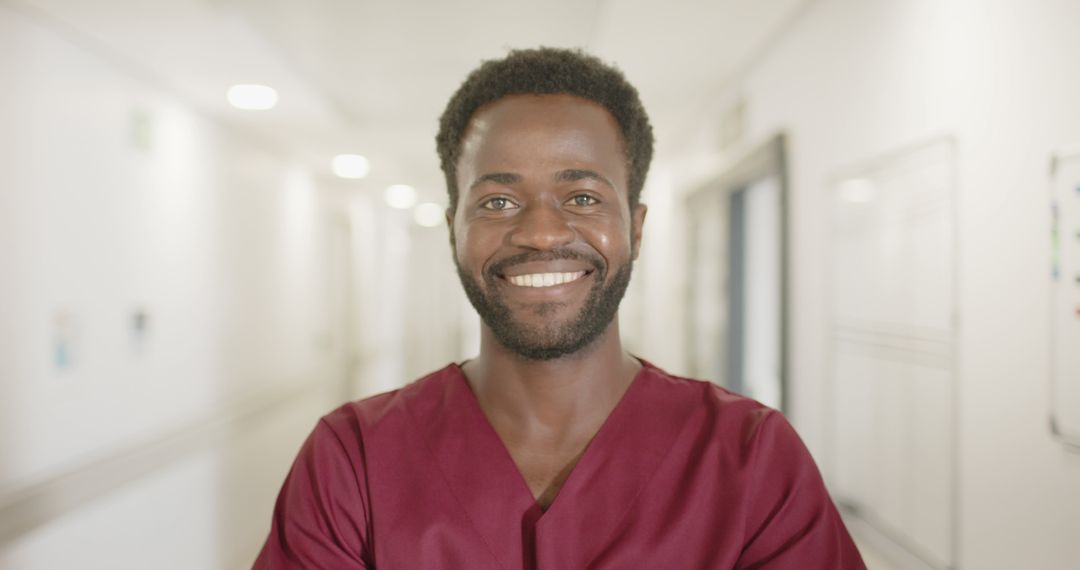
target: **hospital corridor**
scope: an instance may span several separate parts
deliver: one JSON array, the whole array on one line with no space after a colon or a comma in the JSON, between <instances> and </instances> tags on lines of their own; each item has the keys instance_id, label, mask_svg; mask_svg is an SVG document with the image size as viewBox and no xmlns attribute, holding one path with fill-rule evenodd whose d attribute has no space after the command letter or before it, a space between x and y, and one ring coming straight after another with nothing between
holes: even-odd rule
<instances>
[{"instance_id":1,"label":"hospital corridor","mask_svg":"<svg viewBox=\"0 0 1080 570\"><path fill-rule=\"evenodd\" d=\"M461 230L435 141L444 107L471 71L516 49L577 48L618 69L639 94L656 142L639 201L648 208L631 277L614 322L625 351L676 376L705 380L783 413L808 451L862 558L871 570L1080 570L1080 3L1075 0L551 0L544 2L473 0L0 0L0 570L231 570L251 568L268 538L279 492L300 449L322 417L345 403L403 387L431 372L475 358L486 338L457 248L478 238ZM580 277L567 272L543 283L513 282L538 289Z\"/></svg>"}]
</instances>

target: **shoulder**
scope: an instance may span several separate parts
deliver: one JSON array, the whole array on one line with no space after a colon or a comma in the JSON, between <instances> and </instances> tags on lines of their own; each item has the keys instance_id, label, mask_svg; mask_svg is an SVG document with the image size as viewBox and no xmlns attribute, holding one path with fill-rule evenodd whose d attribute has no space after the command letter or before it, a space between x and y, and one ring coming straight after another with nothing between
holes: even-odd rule
<instances>
[{"instance_id":1,"label":"shoulder","mask_svg":"<svg viewBox=\"0 0 1080 570\"><path fill-rule=\"evenodd\" d=\"M829 495L813 458L783 414L754 400L737 394L711 383L674 376L648 364L648 379L661 391L672 393L676 401L685 402L688 420L682 435L693 441L696 449L702 450L698 464L710 466L724 476L713 479L726 490L738 493L741 506L744 543L737 567L831 568L865 568Z\"/></svg>"},{"instance_id":2,"label":"shoulder","mask_svg":"<svg viewBox=\"0 0 1080 570\"><path fill-rule=\"evenodd\" d=\"M425 408L442 400L440 396L444 394L460 371L456 364L450 364L400 388L343 404L321 418L318 429L325 429L338 435L339 438L354 440L360 438L361 434L369 437L389 429L399 428L411 422L414 417L426 414Z\"/></svg>"},{"instance_id":3,"label":"shoulder","mask_svg":"<svg viewBox=\"0 0 1080 570\"><path fill-rule=\"evenodd\" d=\"M439 400L438 395L452 385L456 367L450 365L400 389L342 405L321 418L303 444L281 489L275 508L271 532L255 567L355 568L369 567L372 555L372 508L378 503L380 486L395 470L386 467L399 465L402 454L419 447L408 439L414 436L416 423L409 419L427 402Z\"/></svg>"},{"instance_id":4,"label":"shoulder","mask_svg":"<svg viewBox=\"0 0 1080 570\"><path fill-rule=\"evenodd\" d=\"M688 411L688 417L698 420L692 423L698 429L706 431L713 437L721 438L739 446L750 446L764 431L771 431L773 423L779 423L791 430L786 420L780 412L753 399L731 391L712 382L683 377L672 374L642 359L643 367L642 379L652 384L652 389L666 393L665 400L670 399Z\"/></svg>"}]
</instances>

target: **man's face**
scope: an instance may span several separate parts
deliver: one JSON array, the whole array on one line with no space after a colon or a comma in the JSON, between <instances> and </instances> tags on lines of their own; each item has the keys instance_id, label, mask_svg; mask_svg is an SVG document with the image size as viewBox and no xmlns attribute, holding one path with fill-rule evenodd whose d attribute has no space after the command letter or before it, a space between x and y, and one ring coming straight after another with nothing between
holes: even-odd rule
<instances>
[{"instance_id":1,"label":"man's face","mask_svg":"<svg viewBox=\"0 0 1080 570\"><path fill-rule=\"evenodd\" d=\"M508 96L480 109L471 120L457 168L459 198L456 210L449 212L455 261L466 293L483 320L501 344L527 359L545 360L575 353L589 345L610 326L630 278L632 262L637 255L646 207L638 205L631 213L628 203L627 164L617 123L601 105L569 95Z\"/></svg>"}]
</instances>

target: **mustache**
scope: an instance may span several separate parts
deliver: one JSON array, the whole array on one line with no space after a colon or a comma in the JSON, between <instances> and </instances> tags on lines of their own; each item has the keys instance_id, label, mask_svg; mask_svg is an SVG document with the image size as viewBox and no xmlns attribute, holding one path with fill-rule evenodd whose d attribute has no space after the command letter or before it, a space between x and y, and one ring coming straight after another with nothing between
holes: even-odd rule
<instances>
[{"instance_id":1,"label":"mustache","mask_svg":"<svg viewBox=\"0 0 1080 570\"><path fill-rule=\"evenodd\" d=\"M541 262L570 259L586 262L602 275L605 266L603 260L597 255L588 255L566 248L539 252L525 252L502 259L490 265L487 271L487 277L492 279L504 273L513 266L530 262Z\"/></svg>"}]
</instances>

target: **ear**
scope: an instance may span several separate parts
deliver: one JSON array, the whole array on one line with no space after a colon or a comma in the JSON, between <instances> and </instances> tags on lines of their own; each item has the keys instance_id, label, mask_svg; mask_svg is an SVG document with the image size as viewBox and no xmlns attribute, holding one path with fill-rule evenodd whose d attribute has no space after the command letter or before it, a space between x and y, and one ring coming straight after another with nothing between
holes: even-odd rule
<instances>
[{"instance_id":1,"label":"ear","mask_svg":"<svg viewBox=\"0 0 1080 570\"><path fill-rule=\"evenodd\" d=\"M447 225L449 232L449 236L450 244L453 251L456 247L454 227L454 211L452 205L445 210L445 217Z\"/></svg>"},{"instance_id":2,"label":"ear","mask_svg":"<svg viewBox=\"0 0 1080 570\"><path fill-rule=\"evenodd\" d=\"M643 226L647 212L647 206L639 203L633 209L631 213L631 231L632 259L636 260L638 257L642 238Z\"/></svg>"}]
</instances>

